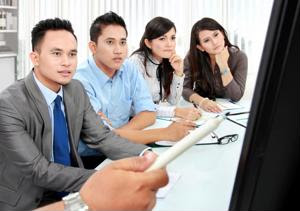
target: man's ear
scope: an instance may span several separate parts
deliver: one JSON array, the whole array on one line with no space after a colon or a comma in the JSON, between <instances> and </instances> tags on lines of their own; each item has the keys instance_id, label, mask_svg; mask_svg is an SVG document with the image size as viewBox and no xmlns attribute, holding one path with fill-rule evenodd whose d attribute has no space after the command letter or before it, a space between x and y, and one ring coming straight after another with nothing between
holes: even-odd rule
<instances>
[{"instance_id":1,"label":"man's ear","mask_svg":"<svg viewBox=\"0 0 300 211\"><path fill-rule=\"evenodd\" d=\"M201 47L202 46L198 44L196 45L197 49L198 49L203 52L206 51Z\"/></svg>"},{"instance_id":2,"label":"man's ear","mask_svg":"<svg viewBox=\"0 0 300 211\"><path fill-rule=\"evenodd\" d=\"M93 55L96 53L97 44L93 41L89 41L88 46Z\"/></svg>"},{"instance_id":3,"label":"man's ear","mask_svg":"<svg viewBox=\"0 0 300 211\"><path fill-rule=\"evenodd\" d=\"M29 56L30 56L31 61L34 66L38 66L39 64L39 53L35 51L32 51Z\"/></svg>"},{"instance_id":4,"label":"man's ear","mask_svg":"<svg viewBox=\"0 0 300 211\"><path fill-rule=\"evenodd\" d=\"M144 42L146 46L150 49L152 48L151 43L148 39L145 39Z\"/></svg>"}]
</instances>

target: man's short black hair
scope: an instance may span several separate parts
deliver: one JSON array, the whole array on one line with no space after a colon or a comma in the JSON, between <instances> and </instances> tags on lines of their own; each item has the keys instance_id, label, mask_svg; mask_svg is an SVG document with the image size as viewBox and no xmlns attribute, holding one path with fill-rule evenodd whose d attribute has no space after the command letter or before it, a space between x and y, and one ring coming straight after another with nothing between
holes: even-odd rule
<instances>
[{"instance_id":1,"label":"man's short black hair","mask_svg":"<svg viewBox=\"0 0 300 211\"><path fill-rule=\"evenodd\" d=\"M75 38L77 41L77 38L75 34L71 24L70 21L58 18L53 18L55 19L47 19L43 20L36 24L34 28L32 29L31 34L32 40L31 38L32 48L33 51L37 49L38 44L41 42L45 35L48 30L65 30L71 33Z\"/></svg>"},{"instance_id":2,"label":"man's short black hair","mask_svg":"<svg viewBox=\"0 0 300 211\"><path fill-rule=\"evenodd\" d=\"M103 26L114 25L118 25L122 26L125 29L126 33L126 37L128 34L126 26L126 25L122 17L113 12L109 11L111 12L105 13L106 14L100 16L95 19L90 28L90 40L95 42L96 44L98 38L101 34L103 27Z\"/></svg>"}]
</instances>

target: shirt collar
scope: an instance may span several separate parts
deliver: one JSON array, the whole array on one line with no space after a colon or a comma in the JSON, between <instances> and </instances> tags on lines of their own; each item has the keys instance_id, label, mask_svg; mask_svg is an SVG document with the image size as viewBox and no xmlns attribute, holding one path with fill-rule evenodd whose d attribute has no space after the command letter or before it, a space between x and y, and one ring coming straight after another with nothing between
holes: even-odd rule
<instances>
[{"instance_id":1,"label":"shirt collar","mask_svg":"<svg viewBox=\"0 0 300 211\"><path fill-rule=\"evenodd\" d=\"M112 79L108 77L96 64L93 56L90 56L88 59L88 63L99 82L103 85L107 82L111 80ZM123 70L124 72L123 63L121 67L118 71L117 69L117 71L113 78L121 77L122 79Z\"/></svg>"},{"instance_id":2,"label":"shirt collar","mask_svg":"<svg viewBox=\"0 0 300 211\"><path fill-rule=\"evenodd\" d=\"M157 65L157 66L161 63L151 54L148 55L148 60L155 65Z\"/></svg>"},{"instance_id":3,"label":"shirt collar","mask_svg":"<svg viewBox=\"0 0 300 211\"><path fill-rule=\"evenodd\" d=\"M50 106L55 99L56 99L57 95L61 96L62 98L62 102L63 100L63 92L62 85L58 93L55 92L48 88L39 81L36 76L34 72L33 73L34 79L42 93L46 101L48 106Z\"/></svg>"}]
</instances>

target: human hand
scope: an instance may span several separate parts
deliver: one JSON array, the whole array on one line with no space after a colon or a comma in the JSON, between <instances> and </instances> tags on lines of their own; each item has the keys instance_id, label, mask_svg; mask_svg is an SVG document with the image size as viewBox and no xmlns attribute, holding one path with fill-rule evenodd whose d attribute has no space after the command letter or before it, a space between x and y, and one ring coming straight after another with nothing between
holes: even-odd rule
<instances>
[{"instance_id":1,"label":"human hand","mask_svg":"<svg viewBox=\"0 0 300 211\"><path fill-rule=\"evenodd\" d=\"M204 110L208 112L212 112L217 113L222 112L222 110L218 105L217 103L213 101L206 98L205 98L201 104L201 108Z\"/></svg>"},{"instance_id":2,"label":"human hand","mask_svg":"<svg viewBox=\"0 0 300 211\"><path fill-rule=\"evenodd\" d=\"M229 56L228 47L226 46L220 53L215 55L216 62L220 70L222 70L226 68L228 68L228 62Z\"/></svg>"},{"instance_id":3,"label":"human hand","mask_svg":"<svg viewBox=\"0 0 300 211\"><path fill-rule=\"evenodd\" d=\"M175 111L175 116L188 120L194 121L200 118L201 114L201 113L198 109L194 108L176 108Z\"/></svg>"},{"instance_id":4,"label":"human hand","mask_svg":"<svg viewBox=\"0 0 300 211\"><path fill-rule=\"evenodd\" d=\"M182 76L183 74L183 61L179 55L178 56L175 52L170 56L169 61L174 70L175 70L175 74L179 76Z\"/></svg>"},{"instance_id":5,"label":"human hand","mask_svg":"<svg viewBox=\"0 0 300 211\"><path fill-rule=\"evenodd\" d=\"M143 156L124 159L113 162L91 176L82 187L80 191L81 198L88 206L90 210L151 210L154 206L156 202L156 193L158 189L164 186L168 183L168 176L165 169L160 169L147 172L143 172L155 161L156 155L152 152L148 152Z\"/></svg>"},{"instance_id":6,"label":"human hand","mask_svg":"<svg viewBox=\"0 0 300 211\"><path fill-rule=\"evenodd\" d=\"M163 139L170 141L178 141L182 139L184 137L189 134L189 131L195 128L196 124L190 121L186 120L176 120L178 121L174 122L171 124L166 128L165 127L166 131L164 134L167 136Z\"/></svg>"}]
</instances>

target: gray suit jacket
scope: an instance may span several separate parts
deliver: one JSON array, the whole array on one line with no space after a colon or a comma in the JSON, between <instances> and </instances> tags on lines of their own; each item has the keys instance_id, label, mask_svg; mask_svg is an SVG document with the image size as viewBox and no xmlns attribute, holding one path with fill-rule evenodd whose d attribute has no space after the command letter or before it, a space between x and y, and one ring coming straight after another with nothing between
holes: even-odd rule
<instances>
[{"instance_id":1,"label":"gray suit jacket","mask_svg":"<svg viewBox=\"0 0 300 211\"><path fill-rule=\"evenodd\" d=\"M50 162L52 155L52 135L51 122L48 109L46 102L33 77L33 73L30 73L26 78L12 85L0 94L0 210L28 210L37 207L45 190L74 192L79 190L82 185L94 171L83 169L83 165L77 150L78 144L80 138L86 142L89 147L99 150L111 159L117 159L126 157L139 155L146 147L145 145L135 144L119 137L109 130L102 122L100 118L93 109L82 85L77 80L73 80L67 85L63 87L65 109L69 132L70 146L73 161L76 167L69 167Z\"/></svg>"}]
</instances>

